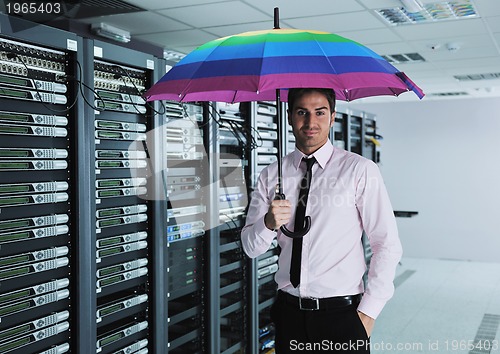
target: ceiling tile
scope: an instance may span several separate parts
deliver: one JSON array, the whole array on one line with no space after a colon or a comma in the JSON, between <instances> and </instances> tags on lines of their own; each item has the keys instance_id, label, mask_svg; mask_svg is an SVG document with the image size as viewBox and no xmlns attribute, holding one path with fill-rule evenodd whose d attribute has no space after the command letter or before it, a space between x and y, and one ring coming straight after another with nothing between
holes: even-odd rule
<instances>
[{"instance_id":1,"label":"ceiling tile","mask_svg":"<svg viewBox=\"0 0 500 354\"><path fill-rule=\"evenodd\" d=\"M348 13L335 15L329 15L300 18L287 20L285 21L295 28L310 29L336 33L340 31L346 32L347 31L351 31L367 29L384 28L385 26L381 21L372 14L367 12L356 12L352 13Z\"/></svg>"},{"instance_id":2,"label":"ceiling tile","mask_svg":"<svg viewBox=\"0 0 500 354\"><path fill-rule=\"evenodd\" d=\"M472 58L467 59L448 61L450 62L442 61L438 61L433 64L437 68L447 69L456 68L468 68L471 70L475 70L475 68L483 69L487 67L496 67L500 69L500 63L499 59L494 57L488 58L482 58L470 59Z\"/></svg>"},{"instance_id":3,"label":"ceiling tile","mask_svg":"<svg viewBox=\"0 0 500 354\"><path fill-rule=\"evenodd\" d=\"M436 23L409 25L405 25L394 27L394 29L404 40L418 40L425 39L444 38L452 36L466 36L480 34L485 34L487 33L484 25L481 19L465 19L467 20L449 21L444 21Z\"/></svg>"},{"instance_id":4,"label":"ceiling tile","mask_svg":"<svg viewBox=\"0 0 500 354\"><path fill-rule=\"evenodd\" d=\"M187 54L193 51L198 47L197 45L193 46L187 46L178 45L174 46L168 46L168 50L169 49L176 51L180 53Z\"/></svg>"},{"instance_id":5,"label":"ceiling tile","mask_svg":"<svg viewBox=\"0 0 500 354\"><path fill-rule=\"evenodd\" d=\"M126 2L145 9L150 10L166 9L169 8L187 6L207 4L216 2L229 1L231 0L167 0L169 1L161 0L125 0Z\"/></svg>"},{"instance_id":6,"label":"ceiling tile","mask_svg":"<svg viewBox=\"0 0 500 354\"><path fill-rule=\"evenodd\" d=\"M431 70L435 70L435 68L433 64L428 62L420 62L416 63L408 63L406 64L402 63L398 64L394 64L395 67L404 72L408 74L414 72L412 73L416 73L425 72Z\"/></svg>"},{"instance_id":7,"label":"ceiling tile","mask_svg":"<svg viewBox=\"0 0 500 354\"><path fill-rule=\"evenodd\" d=\"M489 17L484 19L487 25L492 32L500 32L500 16L496 16L494 17Z\"/></svg>"},{"instance_id":8,"label":"ceiling tile","mask_svg":"<svg viewBox=\"0 0 500 354\"><path fill-rule=\"evenodd\" d=\"M205 28L204 30L215 35L219 37L223 37L231 35L238 34L244 32L262 30L268 29L272 29L274 24L272 20L268 20L268 21L252 23L248 24L243 24L223 26L209 27Z\"/></svg>"},{"instance_id":9,"label":"ceiling tile","mask_svg":"<svg viewBox=\"0 0 500 354\"><path fill-rule=\"evenodd\" d=\"M164 47L169 48L173 46L188 46L186 45L198 46L204 43L217 38L217 37L209 34L201 30L193 29L194 30L179 31L175 31L162 33L152 34L138 35L137 38L145 40L154 43L156 43Z\"/></svg>"},{"instance_id":10,"label":"ceiling tile","mask_svg":"<svg viewBox=\"0 0 500 354\"><path fill-rule=\"evenodd\" d=\"M123 14L85 19L81 22L90 23L94 23L103 22L123 29L135 34L155 33L167 31L190 29L191 27L179 22L151 12L139 12L137 13Z\"/></svg>"},{"instance_id":11,"label":"ceiling tile","mask_svg":"<svg viewBox=\"0 0 500 354\"><path fill-rule=\"evenodd\" d=\"M401 38L397 36L394 32L389 29L373 29L369 31L353 31L345 32L341 31L336 33L342 36L356 41L360 43L365 45L372 44L384 43L397 42L401 42Z\"/></svg>"},{"instance_id":12,"label":"ceiling tile","mask_svg":"<svg viewBox=\"0 0 500 354\"><path fill-rule=\"evenodd\" d=\"M462 48L456 51L440 50L441 51L427 52L426 54L426 58L435 62L444 61L448 62L458 60L473 58L499 57L499 54L495 47L490 46L485 47L467 48L462 47Z\"/></svg>"},{"instance_id":13,"label":"ceiling tile","mask_svg":"<svg viewBox=\"0 0 500 354\"><path fill-rule=\"evenodd\" d=\"M432 38L423 40L411 41L411 45L415 47L418 51L422 52L426 52L447 51L446 44L452 42L457 42L461 44L462 48L473 48L478 47L493 46L492 40L489 36L481 35L475 35L473 36L453 36L436 39ZM431 46L438 46L433 50Z\"/></svg>"},{"instance_id":14,"label":"ceiling tile","mask_svg":"<svg viewBox=\"0 0 500 354\"><path fill-rule=\"evenodd\" d=\"M337 14L347 12L361 11L364 8L354 1L342 1L320 0L315 0L313 6L310 2L302 0L275 0L271 2L268 0L245 0L245 2L252 6L257 8L271 16L274 14L274 7L279 7L280 18L284 19L330 14Z\"/></svg>"},{"instance_id":15,"label":"ceiling tile","mask_svg":"<svg viewBox=\"0 0 500 354\"><path fill-rule=\"evenodd\" d=\"M416 50L409 44L402 41L398 42L381 44L371 44L367 46L377 53L381 55L385 55L407 53L415 52Z\"/></svg>"},{"instance_id":16,"label":"ceiling tile","mask_svg":"<svg viewBox=\"0 0 500 354\"><path fill-rule=\"evenodd\" d=\"M235 24L263 21L272 19L272 14L267 15L239 1L228 1L230 2L216 3L185 8L175 8L168 10L162 10L157 12L176 19L182 22L194 24L198 28Z\"/></svg>"},{"instance_id":17,"label":"ceiling tile","mask_svg":"<svg viewBox=\"0 0 500 354\"><path fill-rule=\"evenodd\" d=\"M483 17L500 16L500 6L498 6L498 0L494 1L488 0L473 0L473 2L480 16Z\"/></svg>"},{"instance_id":18,"label":"ceiling tile","mask_svg":"<svg viewBox=\"0 0 500 354\"><path fill-rule=\"evenodd\" d=\"M358 0L358 2L362 4L364 6L369 9L389 8L402 6L400 1L398 0Z\"/></svg>"},{"instance_id":19,"label":"ceiling tile","mask_svg":"<svg viewBox=\"0 0 500 354\"><path fill-rule=\"evenodd\" d=\"M500 48L500 32L496 32L498 33L493 33L493 36L496 41L497 45L497 48Z\"/></svg>"},{"instance_id":20,"label":"ceiling tile","mask_svg":"<svg viewBox=\"0 0 500 354\"><path fill-rule=\"evenodd\" d=\"M443 74L444 70L437 70L430 65L424 66L423 67L414 69L409 67L409 65L408 65L403 69L405 69L405 73L409 74L411 72L413 76L412 79L414 78L418 78L420 80L431 78L435 78L438 77Z\"/></svg>"}]
</instances>

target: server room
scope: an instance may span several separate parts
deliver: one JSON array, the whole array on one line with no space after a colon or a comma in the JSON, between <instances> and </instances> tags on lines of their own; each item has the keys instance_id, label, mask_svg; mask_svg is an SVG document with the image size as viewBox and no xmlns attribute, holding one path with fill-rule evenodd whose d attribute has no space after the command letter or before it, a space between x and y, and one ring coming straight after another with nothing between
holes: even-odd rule
<instances>
[{"instance_id":1,"label":"server room","mask_svg":"<svg viewBox=\"0 0 500 354\"><path fill-rule=\"evenodd\" d=\"M500 216L500 1L494 0L5 0L0 3L0 354L144 354L423 353L500 354L500 236L497 222Z\"/></svg>"}]
</instances>

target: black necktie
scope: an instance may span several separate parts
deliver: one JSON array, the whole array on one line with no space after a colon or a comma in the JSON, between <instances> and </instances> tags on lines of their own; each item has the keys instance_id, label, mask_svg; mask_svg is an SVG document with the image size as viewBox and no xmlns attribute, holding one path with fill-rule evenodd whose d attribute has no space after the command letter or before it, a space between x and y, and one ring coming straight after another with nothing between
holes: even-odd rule
<instances>
[{"instance_id":1,"label":"black necktie","mask_svg":"<svg viewBox=\"0 0 500 354\"><path fill-rule=\"evenodd\" d=\"M306 163L307 169L303 177L299 186L300 190L296 209L294 226L294 230L301 230L304 225L305 214L307 202L312 176L312 167L317 160L313 157L309 159L303 158L302 160ZM292 285L296 288L300 282L301 259L302 249L302 238L294 238L292 251L290 271L290 280Z\"/></svg>"}]
</instances>

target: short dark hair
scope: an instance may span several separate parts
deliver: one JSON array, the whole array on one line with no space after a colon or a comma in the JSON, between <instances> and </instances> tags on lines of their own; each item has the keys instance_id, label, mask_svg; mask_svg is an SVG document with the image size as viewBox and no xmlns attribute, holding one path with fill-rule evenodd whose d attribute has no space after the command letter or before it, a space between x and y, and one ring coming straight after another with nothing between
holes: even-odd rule
<instances>
[{"instance_id":1,"label":"short dark hair","mask_svg":"<svg viewBox=\"0 0 500 354\"><path fill-rule=\"evenodd\" d=\"M290 111L292 111L294 107L296 101L305 94L316 92L323 94L327 100L329 104L330 108L330 113L333 113L335 110L336 97L333 89L323 88L291 88L288 92L288 106Z\"/></svg>"}]
</instances>

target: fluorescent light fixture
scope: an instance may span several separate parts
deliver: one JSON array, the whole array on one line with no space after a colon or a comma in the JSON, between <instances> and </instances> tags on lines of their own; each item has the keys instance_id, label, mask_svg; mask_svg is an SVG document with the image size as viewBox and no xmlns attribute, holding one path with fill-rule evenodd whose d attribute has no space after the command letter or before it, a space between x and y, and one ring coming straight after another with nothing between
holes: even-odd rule
<instances>
[{"instance_id":1,"label":"fluorescent light fixture","mask_svg":"<svg viewBox=\"0 0 500 354\"><path fill-rule=\"evenodd\" d=\"M95 34L102 37L114 40L119 42L126 43L130 42L131 38L130 32L124 30L101 22L102 23L96 23L91 25L91 31Z\"/></svg>"},{"instance_id":2,"label":"fluorescent light fixture","mask_svg":"<svg viewBox=\"0 0 500 354\"><path fill-rule=\"evenodd\" d=\"M406 10L410 13L414 13L419 12L423 10L423 6L419 0L400 0Z\"/></svg>"},{"instance_id":3,"label":"fluorescent light fixture","mask_svg":"<svg viewBox=\"0 0 500 354\"><path fill-rule=\"evenodd\" d=\"M382 57L388 61L389 62L394 64L409 63L425 62L426 60L418 53L403 53L401 54L397 54L383 55Z\"/></svg>"},{"instance_id":4,"label":"fluorescent light fixture","mask_svg":"<svg viewBox=\"0 0 500 354\"><path fill-rule=\"evenodd\" d=\"M460 20L470 18L478 18L479 16L471 0L438 1L421 5L420 0L400 0L404 7L384 8L375 11L386 21L392 25L401 25L412 24L427 23L445 20Z\"/></svg>"},{"instance_id":5,"label":"fluorescent light fixture","mask_svg":"<svg viewBox=\"0 0 500 354\"><path fill-rule=\"evenodd\" d=\"M169 60L174 62L178 62L185 57L185 54L171 50L167 49L165 49L163 53L163 55L164 59Z\"/></svg>"}]
</instances>

